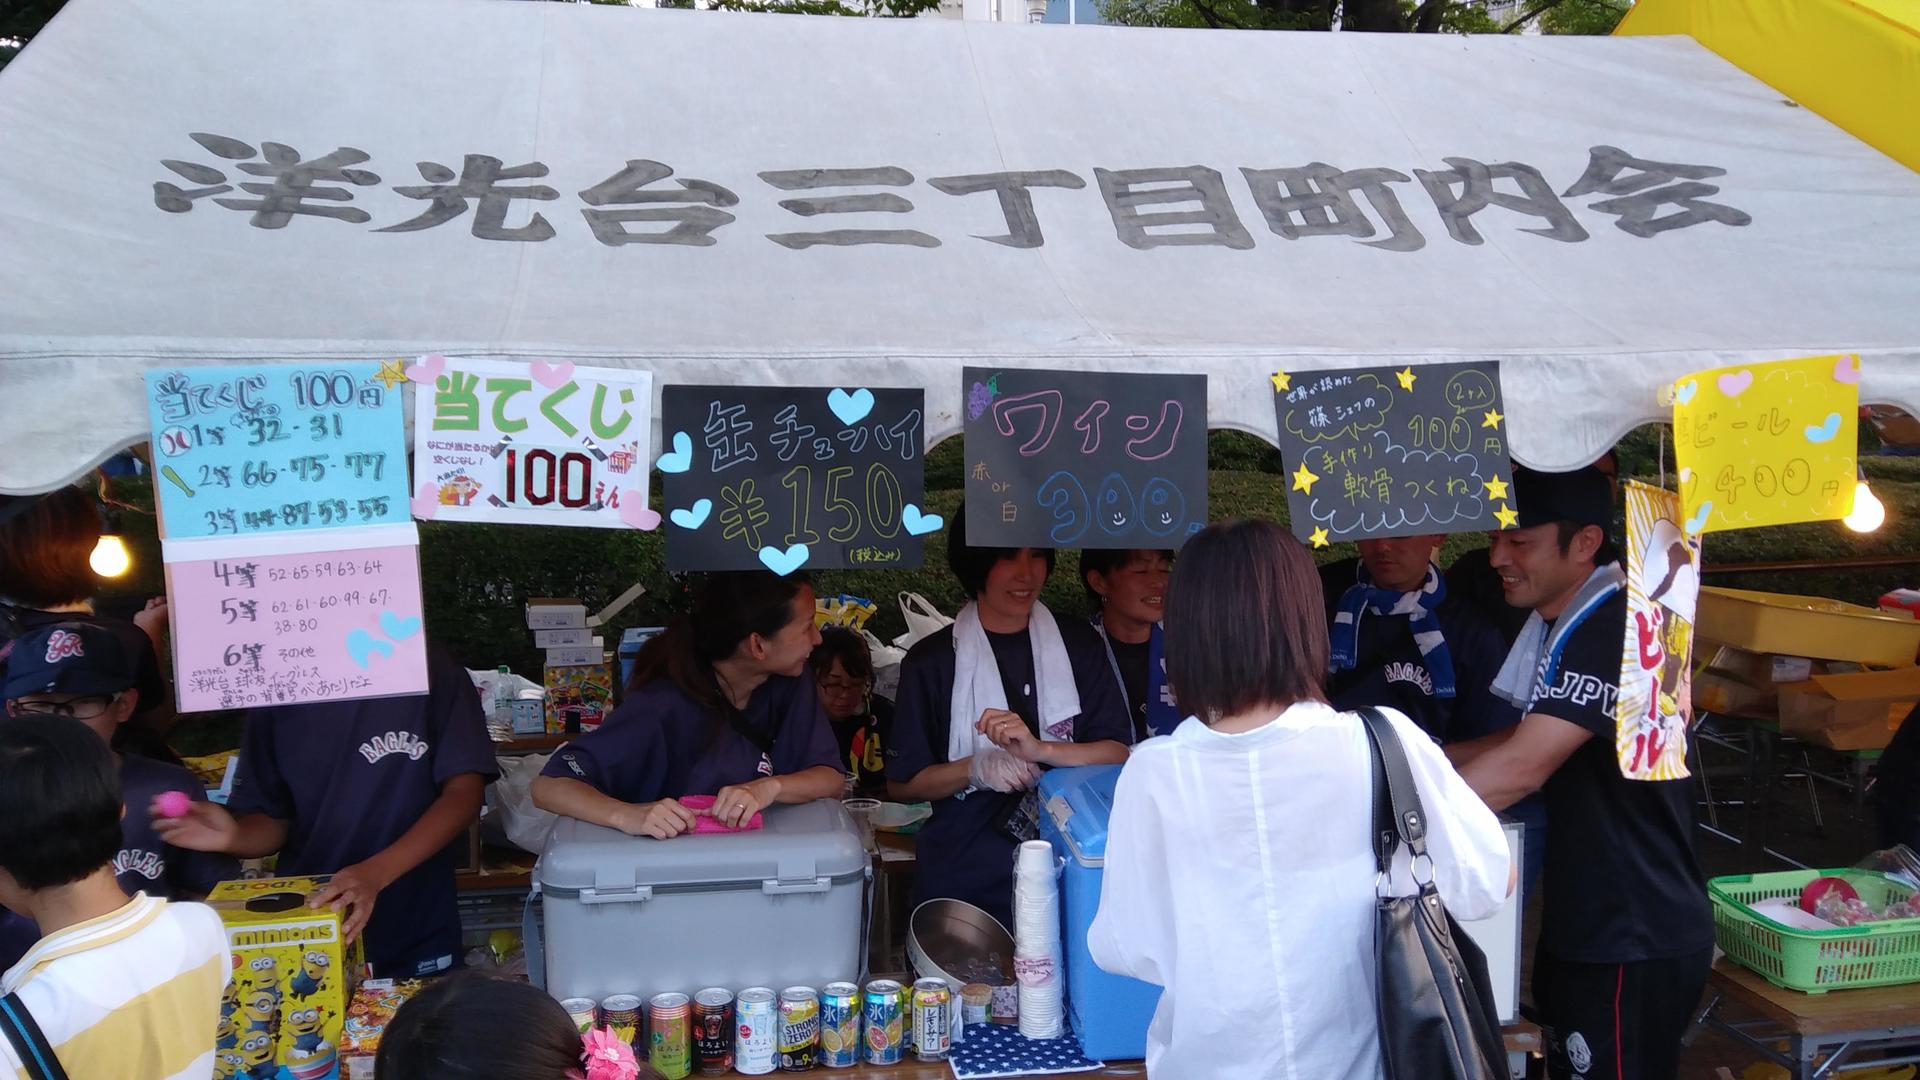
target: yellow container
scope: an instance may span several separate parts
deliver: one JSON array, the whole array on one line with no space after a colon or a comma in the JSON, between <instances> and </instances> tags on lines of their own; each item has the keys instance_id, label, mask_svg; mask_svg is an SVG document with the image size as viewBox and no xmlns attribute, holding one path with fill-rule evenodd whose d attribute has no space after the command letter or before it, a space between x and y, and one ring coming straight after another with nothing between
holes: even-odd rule
<instances>
[{"instance_id":1,"label":"yellow container","mask_svg":"<svg viewBox=\"0 0 1920 1080\"><path fill-rule=\"evenodd\" d=\"M206 900L224 920L232 956L233 979L222 1005L215 1057L215 1080L236 1080L256 1076L273 1076L281 1080L335 1080L340 1075L339 1050L345 1018L363 961L359 942L349 946L342 940L340 916L325 909L307 909L305 900L329 880L326 876L227 881L216 886Z\"/></svg>"},{"instance_id":2,"label":"yellow container","mask_svg":"<svg viewBox=\"0 0 1920 1080\"><path fill-rule=\"evenodd\" d=\"M1913 666L1920 651L1920 621L1830 599L1703 586L1698 601L1696 636L1755 652L1855 662L1880 667Z\"/></svg>"}]
</instances>

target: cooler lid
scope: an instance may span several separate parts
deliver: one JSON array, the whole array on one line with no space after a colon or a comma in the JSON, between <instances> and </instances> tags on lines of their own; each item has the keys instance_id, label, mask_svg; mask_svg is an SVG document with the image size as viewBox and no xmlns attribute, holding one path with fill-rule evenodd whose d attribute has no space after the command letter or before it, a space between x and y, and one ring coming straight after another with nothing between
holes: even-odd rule
<instances>
[{"instance_id":1,"label":"cooler lid","mask_svg":"<svg viewBox=\"0 0 1920 1080\"><path fill-rule=\"evenodd\" d=\"M665 841L628 836L618 831L572 819L561 819L555 826L539 865L541 891L564 896L589 888L603 893L637 887L759 887L766 882L802 883L864 874L870 862L851 818L838 801L825 799L806 804L772 807L764 812L762 830L730 834L684 835Z\"/></svg>"},{"instance_id":2,"label":"cooler lid","mask_svg":"<svg viewBox=\"0 0 1920 1080\"><path fill-rule=\"evenodd\" d=\"M1122 766L1110 764L1051 770L1042 777L1039 787L1043 804L1059 826L1077 860L1084 865L1097 866L1103 863L1115 790Z\"/></svg>"}]
</instances>

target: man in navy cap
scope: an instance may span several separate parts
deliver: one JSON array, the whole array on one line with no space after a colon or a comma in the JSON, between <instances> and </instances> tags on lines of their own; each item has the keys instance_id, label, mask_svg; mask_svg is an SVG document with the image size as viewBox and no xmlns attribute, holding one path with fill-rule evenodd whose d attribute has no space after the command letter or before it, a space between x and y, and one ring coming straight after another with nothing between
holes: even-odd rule
<instances>
[{"instance_id":1,"label":"man in navy cap","mask_svg":"<svg viewBox=\"0 0 1920 1080\"><path fill-rule=\"evenodd\" d=\"M146 639L136 630L127 636L97 622L77 620L39 625L15 640L7 661L4 694L7 723L30 723L40 717L61 716L79 720L112 747L117 730L140 709L140 660L134 649ZM129 895L143 892L160 899L187 900L203 898L217 882L239 877L238 861L228 856L184 850L164 843L153 829L147 808L155 798L168 791L182 791L192 800L205 801L203 784L185 768L130 753L117 753L124 806L121 847L114 860L115 879Z\"/></svg>"},{"instance_id":2,"label":"man in navy cap","mask_svg":"<svg viewBox=\"0 0 1920 1080\"><path fill-rule=\"evenodd\" d=\"M1609 531L1613 518L1611 482L1601 471L1590 467L1561 475L1516 468L1513 482L1520 526L1492 534L1489 560L1509 605L1531 612L1494 684L1494 692L1521 710L1522 721L1509 731L1447 748L1463 778L1497 811L1543 789L1553 830L1546 854L1544 919L1532 985L1539 1018L1549 1037L1548 1072L1557 1079L1611 1076L1669 1080L1676 1075L1680 1041L1703 991L1713 947L1711 913L1692 847L1693 807L1690 780L1642 781L1623 778L1615 750L1616 715L1628 606L1625 578Z\"/></svg>"}]
</instances>

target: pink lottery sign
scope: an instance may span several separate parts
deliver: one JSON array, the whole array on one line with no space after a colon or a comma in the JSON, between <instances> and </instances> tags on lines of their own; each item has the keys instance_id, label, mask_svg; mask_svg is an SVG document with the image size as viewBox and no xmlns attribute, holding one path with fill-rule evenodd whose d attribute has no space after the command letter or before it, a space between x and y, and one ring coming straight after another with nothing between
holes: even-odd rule
<instances>
[{"instance_id":1,"label":"pink lottery sign","mask_svg":"<svg viewBox=\"0 0 1920 1080\"><path fill-rule=\"evenodd\" d=\"M168 541L166 551L177 695L181 712L229 709L425 693L427 686L416 530L410 524L227 539Z\"/></svg>"}]
</instances>

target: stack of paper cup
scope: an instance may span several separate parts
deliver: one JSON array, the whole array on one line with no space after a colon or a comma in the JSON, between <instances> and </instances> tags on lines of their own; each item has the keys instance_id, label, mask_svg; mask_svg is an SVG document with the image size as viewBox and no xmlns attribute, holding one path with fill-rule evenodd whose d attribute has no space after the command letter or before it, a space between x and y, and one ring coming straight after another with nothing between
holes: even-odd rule
<instances>
[{"instance_id":1,"label":"stack of paper cup","mask_svg":"<svg viewBox=\"0 0 1920 1080\"><path fill-rule=\"evenodd\" d=\"M1058 1038L1064 1031L1064 974L1062 968L1057 866L1052 846L1044 841L1029 841L1019 845L1015 868L1015 970L1019 991L1019 1031L1030 1039Z\"/></svg>"}]
</instances>

